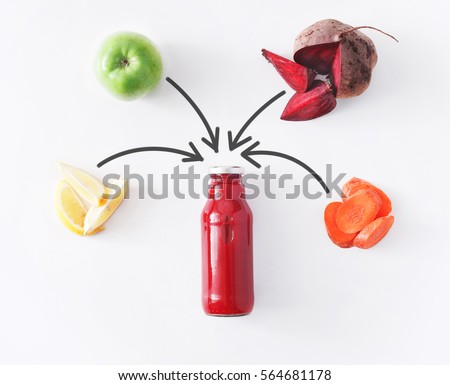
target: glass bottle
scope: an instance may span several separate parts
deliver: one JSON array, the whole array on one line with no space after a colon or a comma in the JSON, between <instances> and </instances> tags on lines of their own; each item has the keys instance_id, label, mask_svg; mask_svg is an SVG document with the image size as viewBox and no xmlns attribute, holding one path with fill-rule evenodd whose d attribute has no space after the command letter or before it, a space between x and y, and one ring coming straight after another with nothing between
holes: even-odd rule
<instances>
[{"instance_id":1,"label":"glass bottle","mask_svg":"<svg viewBox=\"0 0 450 385\"><path fill-rule=\"evenodd\" d=\"M245 189L242 183L243 168L233 166L222 166L209 168L210 179L208 190L208 200L202 213L202 302L204 310L208 315L219 316L239 316L249 314L252 310L254 303L253 274L253 253L252 212L245 198Z\"/></svg>"}]
</instances>

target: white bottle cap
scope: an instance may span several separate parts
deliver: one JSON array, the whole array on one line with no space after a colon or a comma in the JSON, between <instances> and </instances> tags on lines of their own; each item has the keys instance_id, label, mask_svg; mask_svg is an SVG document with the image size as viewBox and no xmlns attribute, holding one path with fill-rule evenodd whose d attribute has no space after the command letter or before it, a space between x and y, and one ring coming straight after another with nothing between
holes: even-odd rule
<instances>
[{"instance_id":1,"label":"white bottle cap","mask_svg":"<svg viewBox=\"0 0 450 385\"><path fill-rule=\"evenodd\" d=\"M213 166L208 169L209 174L244 174L244 170L242 167L236 166Z\"/></svg>"}]
</instances>

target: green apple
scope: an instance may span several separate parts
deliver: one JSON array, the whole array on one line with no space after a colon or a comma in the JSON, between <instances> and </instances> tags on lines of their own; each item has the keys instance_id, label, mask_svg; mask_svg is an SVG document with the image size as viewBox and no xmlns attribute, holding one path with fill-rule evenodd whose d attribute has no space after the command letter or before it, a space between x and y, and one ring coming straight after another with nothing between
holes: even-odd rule
<instances>
[{"instance_id":1,"label":"green apple","mask_svg":"<svg viewBox=\"0 0 450 385\"><path fill-rule=\"evenodd\" d=\"M160 80L162 75L162 59L157 49L151 41L146 37L140 34L131 32L121 32L111 36L106 39L101 47L96 59L95 66L96 73L99 80L107 90L120 99L130 100L135 99L148 93L156 87Z\"/></svg>"}]
</instances>

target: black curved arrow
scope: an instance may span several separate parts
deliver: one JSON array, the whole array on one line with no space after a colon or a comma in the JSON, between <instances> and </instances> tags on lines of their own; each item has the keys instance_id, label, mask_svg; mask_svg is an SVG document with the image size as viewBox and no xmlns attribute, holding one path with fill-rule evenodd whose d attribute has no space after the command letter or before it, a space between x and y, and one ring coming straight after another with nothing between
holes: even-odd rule
<instances>
[{"instance_id":1,"label":"black curved arrow","mask_svg":"<svg viewBox=\"0 0 450 385\"><path fill-rule=\"evenodd\" d=\"M229 147L230 151L234 151L237 148L243 145L252 139L251 136L246 138L239 142L239 140L245 131L257 116L278 99L286 93L286 91L282 91L274 96L257 110L247 121L242 127L237 134L233 140L232 131L228 131L228 139Z\"/></svg>"},{"instance_id":2,"label":"black curved arrow","mask_svg":"<svg viewBox=\"0 0 450 385\"><path fill-rule=\"evenodd\" d=\"M203 137L201 138L203 142L211 148L217 154L219 150L219 135L220 129L216 126L214 134L207 120L199 108L188 94L175 82L170 78L166 76L166 81L172 85L189 103L194 109L202 121L208 133L210 141Z\"/></svg>"},{"instance_id":3,"label":"black curved arrow","mask_svg":"<svg viewBox=\"0 0 450 385\"><path fill-rule=\"evenodd\" d=\"M123 151L110 156L106 158L97 164L98 169L105 164L117 158L130 154L139 152L154 151L167 152L179 154L186 157L181 160L184 162L191 162L202 161L204 160L202 156L193 143L189 142L190 147L193 151L193 153L186 151L181 150L167 147L157 147L153 146L149 147L143 147L135 148Z\"/></svg>"},{"instance_id":4,"label":"black curved arrow","mask_svg":"<svg viewBox=\"0 0 450 385\"><path fill-rule=\"evenodd\" d=\"M257 162L250 157L252 156L259 155L263 155L274 156L286 159L295 163L302 167L310 173L321 185L328 194L330 191L328 187L320 176L310 167L303 162L289 155L278 152L273 151L261 150L253 150L261 143L257 140L256 142L243 151L242 150L241 156L246 160L258 168L262 166Z\"/></svg>"}]
</instances>

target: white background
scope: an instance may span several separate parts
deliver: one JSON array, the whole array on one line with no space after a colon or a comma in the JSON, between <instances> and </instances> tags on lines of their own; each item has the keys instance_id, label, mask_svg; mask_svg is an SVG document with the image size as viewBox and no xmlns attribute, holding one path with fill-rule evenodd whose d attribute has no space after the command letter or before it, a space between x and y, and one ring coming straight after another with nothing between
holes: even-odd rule
<instances>
[{"instance_id":1,"label":"white background","mask_svg":"<svg viewBox=\"0 0 450 385\"><path fill-rule=\"evenodd\" d=\"M0 12L0 113L2 174L0 240L0 363L216 364L373 363L450 363L450 278L448 178L449 96L448 5L443 1L245 1L21 1L2 1ZM270 200L263 196L250 202L254 213L256 307L250 317L224 319L204 316L200 303L200 215L204 199L138 200L136 195L122 205L101 234L83 239L67 231L58 220L52 203L59 176L55 161L62 160L101 177L107 172L120 172L126 161L136 173L170 173L180 161L178 154L138 154L112 162L100 170L94 165L108 155L132 147L151 145L185 148L192 139L206 159L194 169L203 174L211 164L240 164L250 172L260 172L235 153L227 152L226 130L236 131L257 108L283 88L289 92L249 126L248 134L261 141L261 148L296 155L324 176L327 162L332 164L336 174L343 172L369 180L382 188L392 198L396 223L385 240L372 250L341 250L329 241L323 225L323 209L330 199ZM359 98L338 101L338 107L327 116L307 123L282 122L278 117L292 92L259 52L264 47L289 58L296 33L322 18L336 18L352 25L374 25L398 37L400 44L374 31L366 31L378 48L379 59L369 90ZM119 30L133 30L149 36L159 47L165 64L164 75L172 77L195 99L213 126L221 126L221 153L216 155L200 141L206 130L184 99L164 80L151 96L131 103L113 99L96 81L91 66L102 39ZM278 173L292 172L301 181L306 172L290 162L261 156L256 160Z\"/></svg>"}]
</instances>

